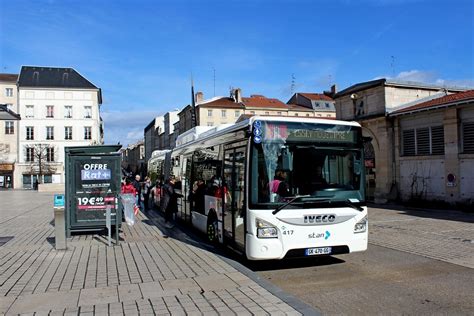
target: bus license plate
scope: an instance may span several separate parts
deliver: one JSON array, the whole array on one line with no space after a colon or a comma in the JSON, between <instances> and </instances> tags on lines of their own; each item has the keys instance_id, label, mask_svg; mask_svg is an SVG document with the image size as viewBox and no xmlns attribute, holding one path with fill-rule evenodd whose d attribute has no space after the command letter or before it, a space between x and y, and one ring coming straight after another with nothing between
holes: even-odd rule
<instances>
[{"instance_id":1,"label":"bus license plate","mask_svg":"<svg viewBox=\"0 0 474 316\"><path fill-rule=\"evenodd\" d=\"M314 255L319 255L330 254L332 250L332 248L330 247L319 247L317 248L310 248L306 249L306 254L307 256Z\"/></svg>"}]
</instances>

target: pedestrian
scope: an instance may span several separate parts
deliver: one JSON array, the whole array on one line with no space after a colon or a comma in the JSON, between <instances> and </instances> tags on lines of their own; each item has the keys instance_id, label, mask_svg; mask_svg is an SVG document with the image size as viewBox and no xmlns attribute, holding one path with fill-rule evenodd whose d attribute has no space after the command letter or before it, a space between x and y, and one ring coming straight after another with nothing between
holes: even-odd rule
<instances>
[{"instance_id":1,"label":"pedestrian","mask_svg":"<svg viewBox=\"0 0 474 316\"><path fill-rule=\"evenodd\" d=\"M196 181L195 182L193 186L192 197L192 202L194 205L193 211L194 209L194 211L199 213L204 214L205 205L204 207L205 199L205 193L206 189L204 181L200 179Z\"/></svg>"},{"instance_id":2,"label":"pedestrian","mask_svg":"<svg viewBox=\"0 0 474 316\"><path fill-rule=\"evenodd\" d=\"M175 192L175 187L176 179L174 176L170 176L167 182L162 188L163 192L162 210L165 212L165 223L169 229L173 227L173 225L169 223L172 219L173 213L176 213L178 210L177 203L177 199L180 195Z\"/></svg>"},{"instance_id":3,"label":"pedestrian","mask_svg":"<svg viewBox=\"0 0 474 316\"><path fill-rule=\"evenodd\" d=\"M136 195L136 190L131 181L128 177L127 179L126 177L124 185L121 188L121 193L124 194L133 194L135 197Z\"/></svg>"},{"instance_id":4,"label":"pedestrian","mask_svg":"<svg viewBox=\"0 0 474 316\"><path fill-rule=\"evenodd\" d=\"M136 193L136 205L140 208L138 209L142 210L141 199L142 189L140 181L141 177L137 174L135 177L135 179L133 182L133 186L135 187Z\"/></svg>"},{"instance_id":5,"label":"pedestrian","mask_svg":"<svg viewBox=\"0 0 474 316\"><path fill-rule=\"evenodd\" d=\"M143 190L144 206L144 210L147 211L149 210L149 202L150 192L152 187L150 178L147 176L144 181L143 186Z\"/></svg>"}]
</instances>

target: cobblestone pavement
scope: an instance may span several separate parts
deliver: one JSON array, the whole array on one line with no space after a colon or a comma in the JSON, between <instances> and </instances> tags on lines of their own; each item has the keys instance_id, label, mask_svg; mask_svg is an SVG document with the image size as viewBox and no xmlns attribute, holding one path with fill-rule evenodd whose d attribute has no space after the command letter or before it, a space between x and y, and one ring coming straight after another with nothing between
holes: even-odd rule
<instances>
[{"instance_id":1,"label":"cobblestone pavement","mask_svg":"<svg viewBox=\"0 0 474 316\"><path fill-rule=\"evenodd\" d=\"M396 207L383 209L375 207L369 207L369 243L434 259L474 269L474 213L465 213L458 211L426 210Z\"/></svg>"},{"instance_id":2,"label":"cobblestone pavement","mask_svg":"<svg viewBox=\"0 0 474 316\"><path fill-rule=\"evenodd\" d=\"M214 315L218 314L233 315L300 315L297 310L216 255L194 244L163 237L161 217L153 213L149 216L140 213L138 223L131 227L123 225L122 242L117 246L107 247L105 238L98 235L76 235L69 239L67 251L55 251L54 246L52 194L24 191L0 191L0 314L61 315L186 315ZM316 310L307 309L305 313L318 314Z\"/></svg>"}]
</instances>

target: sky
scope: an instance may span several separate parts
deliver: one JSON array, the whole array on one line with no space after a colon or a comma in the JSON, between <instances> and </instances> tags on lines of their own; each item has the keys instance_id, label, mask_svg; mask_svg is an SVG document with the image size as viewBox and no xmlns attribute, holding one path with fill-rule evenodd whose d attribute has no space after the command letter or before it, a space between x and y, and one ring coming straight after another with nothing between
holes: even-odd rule
<instances>
[{"instance_id":1,"label":"sky","mask_svg":"<svg viewBox=\"0 0 474 316\"><path fill-rule=\"evenodd\" d=\"M353 84L379 78L390 78L436 84L474 87L474 0L240 0L173 0L167 1L79 0L0 0L0 73L19 73L21 65L60 67L72 67L101 89L103 94L101 114L105 122L105 144L131 144L143 137L143 131L153 118L170 110L181 109L191 102L191 77L196 91L202 91L205 98L229 95L230 87L241 88L244 96L260 94L287 102L293 92L321 92L336 83L339 91Z\"/></svg>"}]
</instances>

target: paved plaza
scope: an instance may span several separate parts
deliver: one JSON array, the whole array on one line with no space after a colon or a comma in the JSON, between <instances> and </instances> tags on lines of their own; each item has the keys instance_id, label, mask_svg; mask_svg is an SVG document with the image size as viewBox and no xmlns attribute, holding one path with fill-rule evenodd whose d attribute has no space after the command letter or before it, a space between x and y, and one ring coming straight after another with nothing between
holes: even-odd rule
<instances>
[{"instance_id":1,"label":"paved plaza","mask_svg":"<svg viewBox=\"0 0 474 316\"><path fill-rule=\"evenodd\" d=\"M0 314L61 315L215 315L223 314L254 315L308 315L320 313L301 301L259 278L256 274L230 259L220 256L213 247L193 239L193 235L182 231L178 228L166 229L161 216L154 212L139 215L137 223L131 227L124 225L121 235L122 240L118 246L108 247L104 235L75 235L68 239L68 249L63 251L54 250L54 227L52 203L52 194L29 191L0 191ZM374 205L369 208L369 245L376 245L422 256L469 268L474 268L474 214L455 211L417 210L394 206L383 208ZM280 273L292 273L282 269ZM341 257L350 260L350 255Z\"/></svg>"},{"instance_id":2,"label":"paved plaza","mask_svg":"<svg viewBox=\"0 0 474 316\"><path fill-rule=\"evenodd\" d=\"M164 233L173 233L165 230L161 217L153 212L148 215L140 214L138 223L131 227L124 225L119 246L107 247L104 236L94 235L74 235L68 240L66 252L54 250L54 227L52 203L52 194L24 191L0 191L0 314L71 315L209 315L225 314L252 315L283 315L318 314L315 310L271 286L263 286L256 275L244 274L222 258L191 240L179 240L173 237L165 238Z\"/></svg>"},{"instance_id":3,"label":"paved plaza","mask_svg":"<svg viewBox=\"0 0 474 316\"><path fill-rule=\"evenodd\" d=\"M413 209L395 206L388 206L381 208L374 206L369 206L369 248L372 244L454 264L474 269L474 212L469 213L451 210L433 210Z\"/></svg>"}]
</instances>

